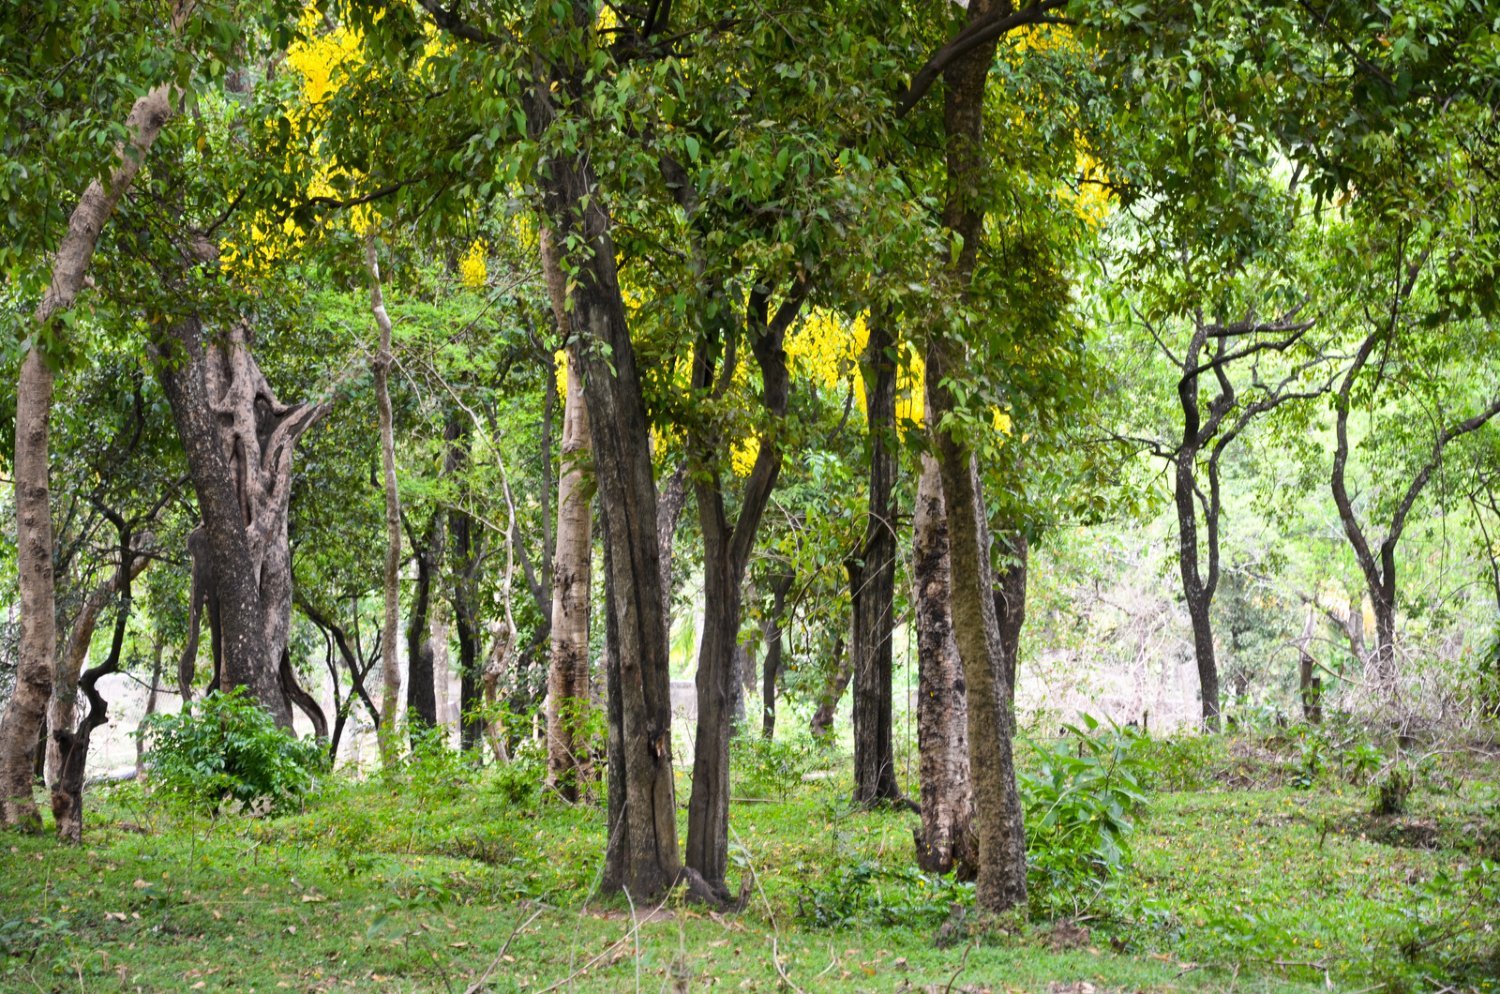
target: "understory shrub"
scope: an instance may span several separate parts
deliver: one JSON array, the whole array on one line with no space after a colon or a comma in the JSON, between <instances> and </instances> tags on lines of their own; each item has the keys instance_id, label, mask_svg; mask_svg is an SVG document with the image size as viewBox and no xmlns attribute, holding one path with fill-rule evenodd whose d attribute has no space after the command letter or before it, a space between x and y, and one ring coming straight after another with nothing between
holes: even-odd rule
<instances>
[{"instance_id":1,"label":"understory shrub","mask_svg":"<svg viewBox=\"0 0 1500 994\"><path fill-rule=\"evenodd\" d=\"M279 813L295 805L317 785L318 777L328 769L327 753L319 742L299 739L276 725L270 714L251 699L242 687L226 692L215 692L186 705L180 713L150 715L142 730L149 751L145 774L154 794L193 809L207 812L244 810L259 814Z\"/></svg>"},{"instance_id":2,"label":"understory shrub","mask_svg":"<svg viewBox=\"0 0 1500 994\"><path fill-rule=\"evenodd\" d=\"M1080 725L1065 725L1062 738L1044 743L1032 741L1033 762L1017 773L1027 832L1030 892L1036 911L1075 911L1102 890L1102 885L1128 866L1130 833L1147 803L1143 787L1151 769L1143 734L1129 728L1105 727L1087 714Z\"/></svg>"},{"instance_id":3,"label":"understory shrub","mask_svg":"<svg viewBox=\"0 0 1500 994\"><path fill-rule=\"evenodd\" d=\"M738 791L753 797L774 797L783 801L799 786L818 759L818 747L810 736L800 735L774 739L763 738L757 730L745 725L731 742L731 768Z\"/></svg>"},{"instance_id":4,"label":"understory shrub","mask_svg":"<svg viewBox=\"0 0 1500 994\"><path fill-rule=\"evenodd\" d=\"M937 925L949 915L953 904L972 904L972 884L927 874L909 865L888 866L876 860L864 859L834 866L821 876L815 876L811 867L799 866L796 918L806 925L824 928L903 926L916 928Z\"/></svg>"}]
</instances>

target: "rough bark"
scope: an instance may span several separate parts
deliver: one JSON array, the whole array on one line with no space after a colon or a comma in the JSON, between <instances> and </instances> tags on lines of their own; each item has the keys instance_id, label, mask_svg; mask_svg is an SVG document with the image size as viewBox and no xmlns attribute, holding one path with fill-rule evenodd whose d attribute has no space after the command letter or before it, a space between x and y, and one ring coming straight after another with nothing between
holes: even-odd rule
<instances>
[{"instance_id":1,"label":"rough bark","mask_svg":"<svg viewBox=\"0 0 1500 994\"><path fill-rule=\"evenodd\" d=\"M578 342L578 362L591 432L594 469L610 575L607 627L613 634L609 655L614 682L611 707L618 701L618 731L612 729L611 742L622 751L623 790L610 790L611 809L603 885L606 890L627 890L635 900L652 900L677 883L682 873L675 826L675 790L672 768L669 662L656 528L656 498L649 429L635 356L617 277L610 219L591 167L583 156L561 156L549 162L543 181L548 214L560 245L578 246L571 267L570 319ZM582 68L563 79L575 97L582 84ZM533 105L533 114L550 105L539 96Z\"/></svg>"},{"instance_id":2,"label":"rough bark","mask_svg":"<svg viewBox=\"0 0 1500 994\"><path fill-rule=\"evenodd\" d=\"M1025 839L1012 750L1014 727L1010 688L1005 685L1004 653L994 603L987 516L974 454L957 436L938 427L958 407L949 387L949 378L960 375L964 360L949 328L936 328L927 349L928 421L932 428L948 523L951 566L950 608L968 695L968 740L975 805L974 825L978 851L975 899L979 908L998 912L1026 903ZM963 241L947 275L960 297L968 297L983 228L983 208L975 200L989 164L983 144L983 110L985 83L996 45L990 41L955 59L945 71L944 127L947 186L943 223ZM986 0L972 0L967 11L970 24L986 16L993 5Z\"/></svg>"},{"instance_id":3,"label":"rough bark","mask_svg":"<svg viewBox=\"0 0 1500 994\"><path fill-rule=\"evenodd\" d=\"M1017 668L1021 635L1026 615L1026 601L1029 558L1029 543L1023 532L1007 529L1001 533L996 542L1001 561L996 565L996 581L994 597L1004 659L1005 683L1013 705L1017 678Z\"/></svg>"},{"instance_id":4,"label":"rough bark","mask_svg":"<svg viewBox=\"0 0 1500 994\"><path fill-rule=\"evenodd\" d=\"M381 634L382 682L381 718L377 733L382 763L387 770L393 769L398 759L397 733L401 682L397 643L399 629L399 579L401 560L401 514L395 462L394 423L389 390L389 370L393 360L391 323L383 299L375 239L372 234L365 241L366 262L370 285L371 310L378 329L378 347L371 365L375 388L380 439L387 543L383 577L383 613Z\"/></svg>"},{"instance_id":5,"label":"rough bark","mask_svg":"<svg viewBox=\"0 0 1500 994\"><path fill-rule=\"evenodd\" d=\"M54 319L71 308L82 287L102 230L136 175L173 110L172 88L163 84L136 101L126 121L127 142L119 151L119 162L103 182L96 179L88 185L73 212L53 262L50 284L32 318L38 336L22 361L17 387L14 473L17 528L17 573L22 607L15 687L0 723L0 824L36 829L41 825L32 790L38 743L50 694L56 651L55 591L49 473L50 448L49 433L54 374L41 350L55 331Z\"/></svg>"},{"instance_id":6,"label":"rough bark","mask_svg":"<svg viewBox=\"0 0 1500 994\"><path fill-rule=\"evenodd\" d=\"M291 555L287 529L294 448L298 439L328 411L327 404L282 404L254 360L245 324L236 323L206 348L198 319L192 316L171 326L166 340L158 342L158 371L186 453L202 523L188 541L196 572L211 575L210 617L221 660L218 684L227 690L243 685L280 725L290 729L294 693L286 684L281 667L288 643L292 597Z\"/></svg>"},{"instance_id":7,"label":"rough bark","mask_svg":"<svg viewBox=\"0 0 1500 994\"><path fill-rule=\"evenodd\" d=\"M870 465L866 525L860 551L846 562L853 615L851 654L854 662L853 695L854 770L853 804L866 807L903 799L896 777L892 735L892 642L896 555L893 494L897 473L895 426L896 377L895 344L888 315L877 309L871 311L866 360L866 408Z\"/></svg>"},{"instance_id":8,"label":"rough bark","mask_svg":"<svg viewBox=\"0 0 1500 994\"><path fill-rule=\"evenodd\" d=\"M551 646L548 671L547 720L548 783L570 802L579 799L580 782L587 774L587 748L578 735L590 702L589 615L592 568L592 488L587 465L591 453L589 423L577 349L571 348L568 354L557 503L556 545L552 568ZM542 236L542 259L560 339L570 338L564 279L549 237L544 228Z\"/></svg>"},{"instance_id":9,"label":"rough bark","mask_svg":"<svg viewBox=\"0 0 1500 994\"><path fill-rule=\"evenodd\" d=\"M977 869L977 847L972 828L974 799L971 788L967 731L967 694L949 609L951 578L946 515L936 460L924 453L916 501L913 530L913 597L918 658L918 689L917 712L921 824L914 832L918 865L926 872L942 874L957 869L960 879L972 879Z\"/></svg>"},{"instance_id":10,"label":"rough bark","mask_svg":"<svg viewBox=\"0 0 1500 994\"><path fill-rule=\"evenodd\" d=\"M1311 724L1320 724L1322 715L1321 700L1322 681L1315 674L1316 661L1310 649L1315 630L1316 614L1314 605L1308 605L1303 631L1297 642L1299 662L1299 695L1303 710L1304 719Z\"/></svg>"}]
</instances>

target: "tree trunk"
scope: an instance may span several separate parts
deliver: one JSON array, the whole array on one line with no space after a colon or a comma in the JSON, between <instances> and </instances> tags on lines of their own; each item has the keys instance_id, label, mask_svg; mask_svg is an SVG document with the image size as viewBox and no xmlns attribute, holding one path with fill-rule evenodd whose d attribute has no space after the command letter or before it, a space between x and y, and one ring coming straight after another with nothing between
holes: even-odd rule
<instances>
[{"instance_id":1,"label":"tree trunk","mask_svg":"<svg viewBox=\"0 0 1500 994\"><path fill-rule=\"evenodd\" d=\"M55 598L49 472L50 448L49 433L54 377L42 352L56 332L53 319L70 309L82 287L101 232L172 113L172 89L160 85L136 101L126 121L128 144L120 149L119 162L105 182L91 181L76 206L53 262L51 282L33 317L38 343L22 359L16 399L14 478L17 527L17 579L20 592L21 618L15 686L0 724L0 824L35 829L41 825L32 790L38 743L50 694L56 651Z\"/></svg>"},{"instance_id":2,"label":"tree trunk","mask_svg":"<svg viewBox=\"0 0 1500 994\"><path fill-rule=\"evenodd\" d=\"M669 663L656 526L656 498L649 429L636 362L616 273L611 223L590 165L583 156L561 156L548 161L543 181L548 216L560 246L578 246L572 264L570 324L578 342L576 355L586 403L609 575L607 629L612 635L610 644L612 748L620 750L621 789L611 788L604 889L626 890L638 901L655 899L677 882L681 871L675 824L675 789L672 768ZM550 98L540 94L532 103L533 131L540 131L551 111ZM561 81L570 93L582 92L582 66Z\"/></svg>"},{"instance_id":3,"label":"tree trunk","mask_svg":"<svg viewBox=\"0 0 1500 994\"><path fill-rule=\"evenodd\" d=\"M972 827L974 801L970 784L966 688L949 610L951 576L946 515L936 460L924 453L915 509L913 532L913 594L919 670L917 712L921 826L914 831L918 864L925 872L941 874L957 869L960 879L972 879L977 869L977 848Z\"/></svg>"},{"instance_id":4,"label":"tree trunk","mask_svg":"<svg viewBox=\"0 0 1500 994\"><path fill-rule=\"evenodd\" d=\"M416 735L437 725L435 660L430 638L430 622L434 588L440 579L442 552L445 544L444 509L435 506L422 538L412 542L416 571L414 590L406 634L408 663L406 679L409 732L414 745Z\"/></svg>"},{"instance_id":5,"label":"tree trunk","mask_svg":"<svg viewBox=\"0 0 1500 994\"><path fill-rule=\"evenodd\" d=\"M762 738L768 741L774 740L776 718L776 687L783 664L784 638L784 622L787 596L795 579L795 575L790 572L777 576L772 585L772 608L763 625L763 637L767 648L762 674Z\"/></svg>"},{"instance_id":6,"label":"tree trunk","mask_svg":"<svg viewBox=\"0 0 1500 994\"><path fill-rule=\"evenodd\" d=\"M896 365L889 315L872 308L866 359L867 372L866 407L870 460L868 504L864 537L859 555L845 563L849 578L853 619L851 649L853 661L854 804L865 807L901 800L902 794L896 779L892 734L892 644L896 551L892 494L897 476L895 425Z\"/></svg>"},{"instance_id":7,"label":"tree trunk","mask_svg":"<svg viewBox=\"0 0 1500 994\"><path fill-rule=\"evenodd\" d=\"M112 576L93 590L85 600L76 617L54 671L53 689L48 709L47 724L50 729L72 729L79 718L77 704L78 686L100 614L123 589L123 578L117 567ZM53 737L48 744L46 765L48 786L57 783L62 758L57 740ZM135 556L132 563L132 579L137 578L152 560L143 556Z\"/></svg>"},{"instance_id":8,"label":"tree trunk","mask_svg":"<svg viewBox=\"0 0 1500 994\"><path fill-rule=\"evenodd\" d=\"M378 264L376 240L372 234L366 237L366 263L370 282L371 310L379 331L378 351L371 364L375 388L382 460L382 473L387 541L383 580L384 612L381 632L382 676L381 718L377 733L382 764L387 771L393 769L398 759L397 735L401 681L397 647L399 620L399 579L401 560L401 515L395 463L394 429L388 379L392 360L392 326L384 304Z\"/></svg>"},{"instance_id":9,"label":"tree trunk","mask_svg":"<svg viewBox=\"0 0 1500 994\"><path fill-rule=\"evenodd\" d=\"M207 350L196 317L178 322L158 348L158 371L185 450L203 524L188 538L196 576L211 576L211 589L205 592L222 661L219 682L225 690L244 685L281 726L290 729L293 692L283 685L282 661L287 651L292 597L290 544L287 529L292 474L291 461L296 442L328 409L327 405L281 404L255 362L243 323L234 325Z\"/></svg>"},{"instance_id":10,"label":"tree trunk","mask_svg":"<svg viewBox=\"0 0 1500 994\"><path fill-rule=\"evenodd\" d=\"M1026 536L1018 530L1005 529L996 544L1000 547L1002 561L996 570L995 605L1004 657L1005 682L1013 705L1017 681L1017 670L1021 635L1026 615L1026 605L1029 546Z\"/></svg>"},{"instance_id":11,"label":"tree trunk","mask_svg":"<svg viewBox=\"0 0 1500 994\"><path fill-rule=\"evenodd\" d=\"M1179 534L1179 564L1183 590L1191 625L1195 659L1199 676L1203 727L1208 731L1216 731L1220 726L1220 691L1211 620L1212 593L1203 582L1199 569L1198 529L1193 465L1197 457L1195 448L1186 441L1175 457L1176 463L1174 494ZM1197 434L1198 427L1194 418L1188 417L1185 437ZM1196 386L1191 386L1194 393L1193 403L1196 408Z\"/></svg>"},{"instance_id":12,"label":"tree trunk","mask_svg":"<svg viewBox=\"0 0 1500 994\"><path fill-rule=\"evenodd\" d=\"M118 591L120 596L110 648L105 661L84 674L77 683L89 703L88 711L75 728L72 723L53 727L52 738L59 745L60 760L57 778L51 793L51 806L60 839L77 844L81 841L83 817L83 793L89 744L93 730L107 722L107 706L96 686L100 677L118 670L126 628L131 610L131 577L135 572L135 553L131 546L132 528L119 513L105 511L118 530L121 562L118 572Z\"/></svg>"},{"instance_id":13,"label":"tree trunk","mask_svg":"<svg viewBox=\"0 0 1500 994\"><path fill-rule=\"evenodd\" d=\"M975 804L974 824L978 847L975 904L988 911L1002 911L1026 903L1025 840L1012 751L1014 726L1010 687L1005 684L1005 659L994 602L987 517L974 455L968 447L941 426L957 406L947 379L959 375L964 362L947 328L937 328L929 343L926 366L928 423L932 428L948 523L951 566L950 608L968 695L968 739ZM944 222L963 242L947 274L961 299L969 296L983 229L983 207L974 200L985 184L989 161L983 145L983 108L986 77L997 46L991 41L954 60L944 73L947 186ZM967 13L970 25L990 11L989 0L971 0Z\"/></svg>"},{"instance_id":14,"label":"tree trunk","mask_svg":"<svg viewBox=\"0 0 1500 994\"><path fill-rule=\"evenodd\" d=\"M814 739L823 740L829 738L836 715L837 707L853 676L854 666L852 653L845 654L845 639L840 635L835 641L830 670L817 699L818 703L809 724L809 731Z\"/></svg>"},{"instance_id":15,"label":"tree trunk","mask_svg":"<svg viewBox=\"0 0 1500 994\"><path fill-rule=\"evenodd\" d=\"M587 747L579 736L590 702L589 615L592 567L592 488L586 466L591 452L588 412L576 346L568 351L557 506L556 548L553 567L551 651L548 670L547 721L548 783L570 802L579 799L581 781L587 774ZM542 229L542 260L560 336L565 342L570 337L563 276L554 252L550 235Z\"/></svg>"},{"instance_id":16,"label":"tree trunk","mask_svg":"<svg viewBox=\"0 0 1500 994\"><path fill-rule=\"evenodd\" d=\"M160 681L162 676L165 647L165 641L156 636L153 640L153 658L149 691L141 722L138 726L135 734L136 746L136 775L140 779L143 775L144 738L142 734L151 717L157 713L159 706Z\"/></svg>"},{"instance_id":17,"label":"tree trunk","mask_svg":"<svg viewBox=\"0 0 1500 994\"><path fill-rule=\"evenodd\" d=\"M726 511L720 471L714 468L727 447L726 440L689 429L689 443L709 468L695 478L694 487L704 545L704 624L696 679L697 713L692 792L689 800L686 866L699 874L711 896L726 903L730 896L724 883L728 849L729 739L733 721L733 701L739 685L734 662L740 624L742 591L759 524L778 478L782 461L781 447L773 432L762 442L742 492L739 513L731 527ZM791 389L783 340L800 307L806 289L799 285L770 316L770 289L760 285L750 291L744 330L762 376L761 406L774 419L785 417ZM692 372L695 392L721 391L734 371L732 339L722 342L727 348L722 371L716 369L719 336L707 330L699 339Z\"/></svg>"}]
</instances>

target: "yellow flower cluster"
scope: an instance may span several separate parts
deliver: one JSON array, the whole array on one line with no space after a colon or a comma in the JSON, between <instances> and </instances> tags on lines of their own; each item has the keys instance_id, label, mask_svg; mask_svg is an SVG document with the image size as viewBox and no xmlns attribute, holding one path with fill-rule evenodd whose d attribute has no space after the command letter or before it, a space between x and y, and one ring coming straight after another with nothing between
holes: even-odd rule
<instances>
[{"instance_id":1,"label":"yellow flower cluster","mask_svg":"<svg viewBox=\"0 0 1500 994\"><path fill-rule=\"evenodd\" d=\"M730 457L731 468L734 474L739 477L748 477L752 471L759 454L761 441L759 437L753 434L747 438L735 441L731 446Z\"/></svg>"},{"instance_id":2,"label":"yellow flower cluster","mask_svg":"<svg viewBox=\"0 0 1500 994\"><path fill-rule=\"evenodd\" d=\"M488 280L487 261L488 246L483 239L475 239L458 264L460 279L463 285L472 289L477 289L485 286Z\"/></svg>"}]
</instances>

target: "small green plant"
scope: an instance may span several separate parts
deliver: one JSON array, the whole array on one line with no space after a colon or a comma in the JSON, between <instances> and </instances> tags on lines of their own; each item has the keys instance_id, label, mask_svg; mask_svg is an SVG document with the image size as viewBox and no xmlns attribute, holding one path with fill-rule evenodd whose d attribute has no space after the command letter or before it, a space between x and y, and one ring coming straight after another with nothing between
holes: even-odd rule
<instances>
[{"instance_id":1,"label":"small green plant","mask_svg":"<svg viewBox=\"0 0 1500 994\"><path fill-rule=\"evenodd\" d=\"M799 786L816 759L817 748L809 737L794 737L777 740L764 738L754 731L744 727L731 744L731 767L738 788L747 794L759 797L773 796L784 801Z\"/></svg>"},{"instance_id":2,"label":"small green plant","mask_svg":"<svg viewBox=\"0 0 1500 994\"><path fill-rule=\"evenodd\" d=\"M804 924L822 928L893 926L919 927L936 925L948 916L953 904L972 904L972 884L926 874L910 866L888 866L876 860L865 859L836 865L820 878L814 878L812 866L798 866L799 889L796 899L796 918Z\"/></svg>"},{"instance_id":3,"label":"small green plant","mask_svg":"<svg viewBox=\"0 0 1500 994\"><path fill-rule=\"evenodd\" d=\"M1343 751L1341 758L1341 763L1348 781L1357 786L1368 784L1382 764L1384 757L1380 749L1372 743L1364 742Z\"/></svg>"},{"instance_id":4,"label":"small green plant","mask_svg":"<svg viewBox=\"0 0 1500 994\"><path fill-rule=\"evenodd\" d=\"M452 797L473 777L473 771L460 753L450 746L447 726L424 726L420 722L410 723L411 750L405 764L405 773L409 783L418 796L426 798Z\"/></svg>"},{"instance_id":5,"label":"small green plant","mask_svg":"<svg viewBox=\"0 0 1500 994\"><path fill-rule=\"evenodd\" d=\"M1076 905L1082 892L1119 873L1128 863L1130 834L1147 801L1142 784L1150 770L1142 735L1131 729L1103 728L1095 718L1085 715L1081 726L1065 725L1063 738L1046 744L1033 742L1034 765L1018 776L1027 829L1030 886L1035 903L1055 908Z\"/></svg>"},{"instance_id":6,"label":"small green plant","mask_svg":"<svg viewBox=\"0 0 1500 994\"><path fill-rule=\"evenodd\" d=\"M1297 790L1309 790L1314 786L1327 765L1330 746L1326 736L1315 728L1304 728L1297 740L1299 759L1298 765L1290 780L1290 785Z\"/></svg>"},{"instance_id":7,"label":"small green plant","mask_svg":"<svg viewBox=\"0 0 1500 994\"><path fill-rule=\"evenodd\" d=\"M240 687L227 692L216 692L186 706L180 713L151 715L142 731L150 754L146 765L147 779L155 794L194 810L268 814L286 810L312 791L328 766L325 750L319 742L299 739L276 725L270 715Z\"/></svg>"}]
</instances>

